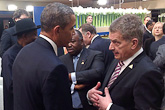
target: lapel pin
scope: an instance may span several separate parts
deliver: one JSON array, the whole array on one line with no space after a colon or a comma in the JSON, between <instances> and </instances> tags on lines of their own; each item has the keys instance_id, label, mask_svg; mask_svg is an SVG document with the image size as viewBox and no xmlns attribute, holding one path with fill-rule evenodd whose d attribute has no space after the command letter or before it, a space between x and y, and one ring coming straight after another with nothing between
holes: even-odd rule
<instances>
[{"instance_id":1,"label":"lapel pin","mask_svg":"<svg viewBox=\"0 0 165 110\"><path fill-rule=\"evenodd\" d=\"M132 64L128 66L130 67L128 68L132 69L133 68L133 64Z\"/></svg>"},{"instance_id":2,"label":"lapel pin","mask_svg":"<svg viewBox=\"0 0 165 110\"><path fill-rule=\"evenodd\" d=\"M84 64L84 60L82 60L81 64Z\"/></svg>"}]
</instances>

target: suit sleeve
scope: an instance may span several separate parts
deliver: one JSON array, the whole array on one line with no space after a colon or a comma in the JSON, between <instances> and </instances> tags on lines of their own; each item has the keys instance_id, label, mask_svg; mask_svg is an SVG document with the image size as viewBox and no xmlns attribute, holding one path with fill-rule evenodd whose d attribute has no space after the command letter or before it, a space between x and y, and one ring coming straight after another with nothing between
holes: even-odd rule
<instances>
[{"instance_id":1,"label":"suit sleeve","mask_svg":"<svg viewBox=\"0 0 165 110\"><path fill-rule=\"evenodd\" d=\"M7 49L11 46L10 36L12 36L5 30L4 30L1 37L0 46L0 57L2 57L2 56Z\"/></svg>"},{"instance_id":2,"label":"suit sleeve","mask_svg":"<svg viewBox=\"0 0 165 110\"><path fill-rule=\"evenodd\" d=\"M157 71L149 71L145 73L137 82L134 89L133 94L135 102L135 108L138 110L159 110L161 105L162 99L164 94L163 83L163 78L161 73Z\"/></svg>"},{"instance_id":3,"label":"suit sleeve","mask_svg":"<svg viewBox=\"0 0 165 110\"><path fill-rule=\"evenodd\" d=\"M158 66L158 67L163 68L165 64L165 48L164 50L165 45L161 45L161 47L160 45L156 54L156 56L153 62Z\"/></svg>"},{"instance_id":4,"label":"suit sleeve","mask_svg":"<svg viewBox=\"0 0 165 110\"><path fill-rule=\"evenodd\" d=\"M77 72L76 71L76 75L77 83L79 84L83 84L81 83L86 84L93 82L96 82L102 79L103 74L104 70L104 61L103 54L101 53L98 54L96 54L93 59L92 63L89 65L91 65L89 69L83 71Z\"/></svg>"},{"instance_id":5,"label":"suit sleeve","mask_svg":"<svg viewBox=\"0 0 165 110\"><path fill-rule=\"evenodd\" d=\"M4 55L6 56L3 56L2 61L2 75L4 78L5 85L7 89L12 91L13 89L13 85L12 81L13 83L12 76L12 71L13 59L11 59L8 55Z\"/></svg>"},{"instance_id":6,"label":"suit sleeve","mask_svg":"<svg viewBox=\"0 0 165 110\"><path fill-rule=\"evenodd\" d=\"M45 110L72 110L72 105L70 89L69 84L68 73L66 67L63 65L58 65L49 75L45 81L43 87L42 91L44 104L45 108Z\"/></svg>"}]
</instances>

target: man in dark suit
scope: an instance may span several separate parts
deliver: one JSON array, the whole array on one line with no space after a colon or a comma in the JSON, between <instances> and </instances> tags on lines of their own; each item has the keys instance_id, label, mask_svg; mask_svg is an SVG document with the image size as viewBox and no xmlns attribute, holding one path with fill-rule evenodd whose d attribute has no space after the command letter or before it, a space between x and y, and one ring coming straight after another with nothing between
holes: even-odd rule
<instances>
[{"instance_id":1,"label":"man in dark suit","mask_svg":"<svg viewBox=\"0 0 165 110\"><path fill-rule=\"evenodd\" d=\"M106 71L113 60L114 59L114 55L113 55L112 51L109 50L110 41L109 39L105 39L101 37L98 34L97 36L96 30L93 28L94 27L88 24L83 24L79 29L81 32L83 36L84 43L87 47L89 44L89 49L100 51L102 52L104 56L105 70Z\"/></svg>"},{"instance_id":2,"label":"man in dark suit","mask_svg":"<svg viewBox=\"0 0 165 110\"><path fill-rule=\"evenodd\" d=\"M16 33L16 26L13 26L13 27L6 29L3 31L0 42L0 57L2 57L5 51L17 42L17 38L16 34L15 36L12 34ZM15 11L13 15L13 19L15 23L16 22L20 20L25 18L29 18L30 16L30 15L26 10L22 9L19 9Z\"/></svg>"},{"instance_id":3,"label":"man in dark suit","mask_svg":"<svg viewBox=\"0 0 165 110\"><path fill-rule=\"evenodd\" d=\"M54 2L56 3L51 3L46 6L42 12L40 20L41 20L41 32L38 38L32 43L26 46L20 51L15 60L13 66L13 82L14 104L14 110L72 110L72 104L69 85L68 73L67 69L56 55L57 51L57 47L67 46L71 39L73 34L75 33L74 28L75 23L76 19L73 11L70 7L60 3Z\"/></svg>"},{"instance_id":4,"label":"man in dark suit","mask_svg":"<svg viewBox=\"0 0 165 110\"><path fill-rule=\"evenodd\" d=\"M146 30L143 35L143 46L146 39L154 37L152 34L152 30L155 24L156 23L152 21L154 20L149 20L146 25Z\"/></svg>"},{"instance_id":5,"label":"man in dark suit","mask_svg":"<svg viewBox=\"0 0 165 110\"><path fill-rule=\"evenodd\" d=\"M32 42L36 39L37 35L37 31L38 27L34 24L31 18L26 18L21 20L20 19L17 23L16 21L16 31L15 35L17 35L18 39L16 44L15 44L11 47L3 54L2 61L2 67L3 83L4 103L4 110L13 110L13 89L12 66L15 59L15 58L21 49L26 45ZM23 24L23 28L22 26Z\"/></svg>"},{"instance_id":6,"label":"man in dark suit","mask_svg":"<svg viewBox=\"0 0 165 110\"><path fill-rule=\"evenodd\" d=\"M97 81L101 81L101 78L103 74L104 68L104 60L102 52L91 50L84 48L83 38L81 32L77 30L75 31L75 35L72 36L72 40L71 41L68 45L67 48L68 54L65 55L60 57L60 58L62 61L67 67L69 74L69 78L72 83L71 87L72 99L73 104L73 108L77 110L92 110L97 109L89 105L86 97L87 91L93 87L97 82ZM78 98L80 100L75 100ZM79 102L79 103L76 102L80 101ZM78 61L75 61L76 60Z\"/></svg>"},{"instance_id":7,"label":"man in dark suit","mask_svg":"<svg viewBox=\"0 0 165 110\"><path fill-rule=\"evenodd\" d=\"M123 16L122 16L117 19L111 24L109 37L111 41L110 47L109 49L113 51L115 58L110 67L107 73L101 88L100 88L101 84L99 81L95 87L88 91L88 99L92 102L94 106L96 106L101 110L160 110L162 99L164 94L163 83L163 79L162 75L157 67L153 63L146 55L143 51L142 47L142 43L143 25L140 19L137 15L132 15L128 14ZM99 87L101 91L98 91ZM104 90L104 95L103 93Z\"/></svg>"},{"instance_id":8,"label":"man in dark suit","mask_svg":"<svg viewBox=\"0 0 165 110\"><path fill-rule=\"evenodd\" d=\"M151 20L151 17L150 16L146 16L144 19L144 25L143 23L144 28L143 26L144 30L144 33L147 29L146 25L149 20Z\"/></svg>"}]
</instances>

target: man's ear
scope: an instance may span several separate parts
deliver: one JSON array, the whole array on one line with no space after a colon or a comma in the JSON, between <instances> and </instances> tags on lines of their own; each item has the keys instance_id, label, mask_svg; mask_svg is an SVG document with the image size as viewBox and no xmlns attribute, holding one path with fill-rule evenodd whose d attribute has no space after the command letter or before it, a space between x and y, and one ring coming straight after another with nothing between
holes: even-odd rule
<instances>
[{"instance_id":1,"label":"man's ear","mask_svg":"<svg viewBox=\"0 0 165 110\"><path fill-rule=\"evenodd\" d=\"M91 34L88 30L86 33L86 35L89 37L87 38L91 38Z\"/></svg>"},{"instance_id":2,"label":"man's ear","mask_svg":"<svg viewBox=\"0 0 165 110\"><path fill-rule=\"evenodd\" d=\"M53 29L53 31L55 35L59 35L61 28L58 24L57 27L56 25Z\"/></svg>"},{"instance_id":3,"label":"man's ear","mask_svg":"<svg viewBox=\"0 0 165 110\"><path fill-rule=\"evenodd\" d=\"M138 47L138 42L139 42L137 38L133 38L132 40L132 44L131 49L134 49L132 50L136 49L137 45Z\"/></svg>"}]
</instances>

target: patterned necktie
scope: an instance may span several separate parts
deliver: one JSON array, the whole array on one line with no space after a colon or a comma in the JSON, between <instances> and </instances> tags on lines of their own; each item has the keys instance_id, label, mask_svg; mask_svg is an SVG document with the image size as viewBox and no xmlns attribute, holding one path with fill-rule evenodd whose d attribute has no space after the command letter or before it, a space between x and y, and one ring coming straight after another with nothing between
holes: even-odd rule
<instances>
[{"instance_id":1,"label":"patterned necktie","mask_svg":"<svg viewBox=\"0 0 165 110\"><path fill-rule=\"evenodd\" d=\"M82 106L80 98L78 93L75 89L72 94L72 98L73 108L82 108ZM74 70L76 71L77 64L79 59L79 56L76 56L74 57L73 58ZM72 85L75 86L74 81Z\"/></svg>"},{"instance_id":2,"label":"patterned necktie","mask_svg":"<svg viewBox=\"0 0 165 110\"><path fill-rule=\"evenodd\" d=\"M124 64L121 60L119 63L118 61L118 64L115 69L115 70L110 79L107 86L109 89L110 87L115 80L116 80L119 75L121 68Z\"/></svg>"}]
</instances>

